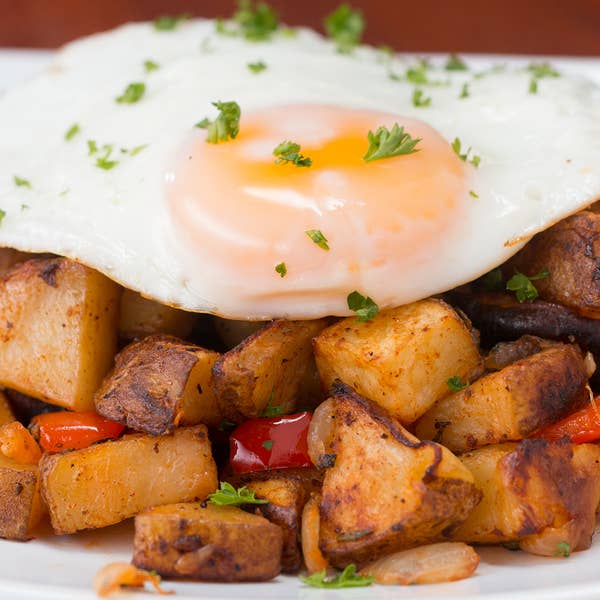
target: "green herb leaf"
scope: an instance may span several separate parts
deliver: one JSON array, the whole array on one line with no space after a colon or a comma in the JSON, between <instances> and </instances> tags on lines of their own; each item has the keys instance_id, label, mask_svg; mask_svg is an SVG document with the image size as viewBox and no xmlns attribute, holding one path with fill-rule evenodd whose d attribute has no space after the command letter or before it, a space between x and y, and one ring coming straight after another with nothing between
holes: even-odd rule
<instances>
[{"instance_id":1,"label":"green herb leaf","mask_svg":"<svg viewBox=\"0 0 600 600\"><path fill-rule=\"evenodd\" d=\"M416 85L422 85L429 84L430 82L427 75L427 71L429 64L424 60L420 60L416 66L411 67L406 70L405 77L407 81Z\"/></svg>"},{"instance_id":2,"label":"green herb leaf","mask_svg":"<svg viewBox=\"0 0 600 600\"><path fill-rule=\"evenodd\" d=\"M241 110L238 104L232 101L225 102L217 101L212 104L219 110L219 114L215 120L205 118L194 126L207 129L207 135L206 142L214 144L236 138L239 132L239 123L241 115Z\"/></svg>"},{"instance_id":3,"label":"green herb leaf","mask_svg":"<svg viewBox=\"0 0 600 600\"><path fill-rule=\"evenodd\" d=\"M504 289L504 281L501 267L497 267L484 275L481 279L484 287L487 291L499 291Z\"/></svg>"},{"instance_id":4,"label":"green herb leaf","mask_svg":"<svg viewBox=\"0 0 600 600\"><path fill-rule=\"evenodd\" d=\"M95 166L104 170L110 170L119 164L119 162L114 160L109 160L113 150L113 146L108 144L103 146L103 154L99 157L96 160Z\"/></svg>"},{"instance_id":5,"label":"green herb leaf","mask_svg":"<svg viewBox=\"0 0 600 600\"><path fill-rule=\"evenodd\" d=\"M444 68L449 71L463 71L468 70L467 64L463 61L461 57L456 54L452 53L448 58Z\"/></svg>"},{"instance_id":6,"label":"green herb leaf","mask_svg":"<svg viewBox=\"0 0 600 600\"><path fill-rule=\"evenodd\" d=\"M279 274L282 278L286 276L287 272L287 267L285 262L282 262L275 266L275 272Z\"/></svg>"},{"instance_id":7,"label":"green herb leaf","mask_svg":"<svg viewBox=\"0 0 600 600\"><path fill-rule=\"evenodd\" d=\"M460 391L468 387L468 383L463 382L460 376L454 376L449 378L448 378L446 382L448 387L451 391L456 392Z\"/></svg>"},{"instance_id":8,"label":"green herb leaf","mask_svg":"<svg viewBox=\"0 0 600 600\"><path fill-rule=\"evenodd\" d=\"M555 552L552 554L555 556L559 556L567 558L571 555L571 546L567 541L562 541L557 544Z\"/></svg>"},{"instance_id":9,"label":"green herb leaf","mask_svg":"<svg viewBox=\"0 0 600 600\"><path fill-rule=\"evenodd\" d=\"M379 313L379 308L372 298L364 296L357 291L354 291L347 296L347 302L348 308L356 314L358 322L365 322L374 318Z\"/></svg>"},{"instance_id":10,"label":"green herb leaf","mask_svg":"<svg viewBox=\"0 0 600 600\"><path fill-rule=\"evenodd\" d=\"M531 94L537 94L538 92L538 80L534 77L532 77L529 84L528 92Z\"/></svg>"},{"instance_id":11,"label":"green herb leaf","mask_svg":"<svg viewBox=\"0 0 600 600\"><path fill-rule=\"evenodd\" d=\"M383 126L379 127L375 133L369 130L368 137L369 146L366 153L363 157L364 162L368 162L401 155L406 155L420 151L415 146L421 141L421 138L412 138L409 133L405 132L404 128L395 123L391 131Z\"/></svg>"},{"instance_id":12,"label":"green herb leaf","mask_svg":"<svg viewBox=\"0 0 600 600\"><path fill-rule=\"evenodd\" d=\"M468 83L464 83L461 89L461 92L458 99L462 99L466 98L470 96L469 85Z\"/></svg>"},{"instance_id":13,"label":"green herb leaf","mask_svg":"<svg viewBox=\"0 0 600 600\"><path fill-rule=\"evenodd\" d=\"M257 74L267 69L267 66L265 62L262 61L258 61L253 63L248 63L247 66L250 71L256 74Z\"/></svg>"},{"instance_id":14,"label":"green herb leaf","mask_svg":"<svg viewBox=\"0 0 600 600\"><path fill-rule=\"evenodd\" d=\"M147 73L149 73L157 70L161 67L160 66L159 64L151 60L145 60L144 63L144 68Z\"/></svg>"},{"instance_id":15,"label":"green herb leaf","mask_svg":"<svg viewBox=\"0 0 600 600\"><path fill-rule=\"evenodd\" d=\"M5 216L6 216L6 212L4 210L0 209L0 224L1 224ZM21 205L22 210L23 210L23 206L27 206L25 205ZM27 208L29 208L28 206Z\"/></svg>"},{"instance_id":16,"label":"green herb leaf","mask_svg":"<svg viewBox=\"0 0 600 600\"><path fill-rule=\"evenodd\" d=\"M213 504L220 506L237 506L247 504L267 504L268 500L259 499L255 498L255 492L248 490L246 486L236 489L229 482L220 482L220 489L213 493L208 495L208 500Z\"/></svg>"},{"instance_id":17,"label":"green herb leaf","mask_svg":"<svg viewBox=\"0 0 600 600\"><path fill-rule=\"evenodd\" d=\"M469 195L476 199L480 197L479 196L474 190L469 190Z\"/></svg>"},{"instance_id":18,"label":"green herb leaf","mask_svg":"<svg viewBox=\"0 0 600 600\"><path fill-rule=\"evenodd\" d=\"M414 107L428 107L431 103L431 97L425 97L422 89L416 88L413 93L412 100Z\"/></svg>"},{"instance_id":19,"label":"green herb leaf","mask_svg":"<svg viewBox=\"0 0 600 600\"><path fill-rule=\"evenodd\" d=\"M17 187L25 187L29 189L33 188L32 187L30 181L16 175L13 178L14 182Z\"/></svg>"},{"instance_id":20,"label":"green herb leaf","mask_svg":"<svg viewBox=\"0 0 600 600\"><path fill-rule=\"evenodd\" d=\"M190 16L187 14L182 14L175 16L161 16L154 20L153 24L156 31L172 31L178 28L185 21L189 20Z\"/></svg>"},{"instance_id":21,"label":"green herb leaf","mask_svg":"<svg viewBox=\"0 0 600 600\"><path fill-rule=\"evenodd\" d=\"M98 148L96 142L93 140L89 140L87 141L88 151L88 156L94 155L98 152Z\"/></svg>"},{"instance_id":22,"label":"green herb leaf","mask_svg":"<svg viewBox=\"0 0 600 600\"><path fill-rule=\"evenodd\" d=\"M271 440L266 440L261 444L263 448L269 451L271 451L273 447L273 441Z\"/></svg>"},{"instance_id":23,"label":"green herb leaf","mask_svg":"<svg viewBox=\"0 0 600 600\"><path fill-rule=\"evenodd\" d=\"M330 248L328 244L328 241L320 230L308 230L304 232L315 244L324 250L328 251Z\"/></svg>"},{"instance_id":24,"label":"green herb leaf","mask_svg":"<svg viewBox=\"0 0 600 600\"><path fill-rule=\"evenodd\" d=\"M141 82L134 82L129 84L121 96L117 97L116 100L117 103L122 103L131 104L136 103L142 98L144 94L146 89L146 85Z\"/></svg>"},{"instance_id":25,"label":"green herb leaf","mask_svg":"<svg viewBox=\"0 0 600 600\"><path fill-rule=\"evenodd\" d=\"M533 63L528 66L527 69L532 75L535 79L550 78L556 78L560 77L560 73L552 67L549 63L545 62L546 63Z\"/></svg>"},{"instance_id":26,"label":"green herb leaf","mask_svg":"<svg viewBox=\"0 0 600 600\"><path fill-rule=\"evenodd\" d=\"M267 4L263 2L259 2L255 4L250 0L238 0L238 9L233 16L233 19L229 28L222 19L218 19L216 23L216 32L222 35L241 36L250 41L265 41L270 39L273 33L277 31L279 24L278 14Z\"/></svg>"},{"instance_id":27,"label":"green herb leaf","mask_svg":"<svg viewBox=\"0 0 600 600\"><path fill-rule=\"evenodd\" d=\"M149 144L144 144L133 148L130 150L128 152L130 156L135 156L141 152L148 147Z\"/></svg>"},{"instance_id":28,"label":"green herb leaf","mask_svg":"<svg viewBox=\"0 0 600 600\"><path fill-rule=\"evenodd\" d=\"M545 269L537 274L529 277L517 271L506 283L506 289L515 292L518 302L530 301L535 299L539 296L537 288L533 285L532 281L546 278L550 276L549 270Z\"/></svg>"},{"instance_id":29,"label":"green herb leaf","mask_svg":"<svg viewBox=\"0 0 600 600\"><path fill-rule=\"evenodd\" d=\"M481 160L480 156L476 155L471 155L471 147L469 147L465 153L462 153L462 147L461 142L459 138L455 138L452 144L452 148L459 158L464 162L468 162L477 168L480 164Z\"/></svg>"},{"instance_id":30,"label":"green herb leaf","mask_svg":"<svg viewBox=\"0 0 600 600\"><path fill-rule=\"evenodd\" d=\"M324 27L327 34L336 44L338 52L343 53L349 53L360 43L365 26L365 23L361 12L353 9L347 4L342 4L333 12L324 19Z\"/></svg>"},{"instance_id":31,"label":"green herb leaf","mask_svg":"<svg viewBox=\"0 0 600 600\"><path fill-rule=\"evenodd\" d=\"M273 405L274 389L272 389L269 397L267 405L260 415L260 417L272 418L279 416L283 414L283 408L277 405Z\"/></svg>"},{"instance_id":32,"label":"green herb leaf","mask_svg":"<svg viewBox=\"0 0 600 600\"><path fill-rule=\"evenodd\" d=\"M304 156L300 153L301 146L295 142L289 141L284 141L277 146L273 151L273 155L277 157L275 162L278 164L282 164L290 162L299 167L310 167L312 164L312 159Z\"/></svg>"},{"instance_id":33,"label":"green herb leaf","mask_svg":"<svg viewBox=\"0 0 600 600\"><path fill-rule=\"evenodd\" d=\"M80 126L76 123L74 123L66 132L64 137L67 142L77 135L80 131Z\"/></svg>"},{"instance_id":34,"label":"green herb leaf","mask_svg":"<svg viewBox=\"0 0 600 600\"><path fill-rule=\"evenodd\" d=\"M333 577L327 577L325 570L315 573L308 577L301 577L301 580L306 584L313 587L332 589L354 587L363 587L371 585L374 581L373 576L361 576L356 574L356 568L354 564L350 564L339 574Z\"/></svg>"}]
</instances>

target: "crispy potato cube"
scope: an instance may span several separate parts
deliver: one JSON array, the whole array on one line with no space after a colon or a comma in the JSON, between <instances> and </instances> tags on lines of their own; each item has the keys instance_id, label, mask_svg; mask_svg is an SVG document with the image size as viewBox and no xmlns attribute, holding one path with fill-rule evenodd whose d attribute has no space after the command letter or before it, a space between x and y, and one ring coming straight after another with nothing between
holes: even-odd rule
<instances>
[{"instance_id":1,"label":"crispy potato cube","mask_svg":"<svg viewBox=\"0 0 600 600\"><path fill-rule=\"evenodd\" d=\"M588 378L583 355L577 346L561 344L546 349L487 375L474 382L470 386L439 401L416 423L415 432L420 439L432 439L444 445L454 452L462 452L490 444L520 440L540 428L559 419L575 409L581 401Z\"/></svg>"},{"instance_id":2,"label":"crispy potato cube","mask_svg":"<svg viewBox=\"0 0 600 600\"><path fill-rule=\"evenodd\" d=\"M183 577L195 579L219 581L261 581L271 579L279 574L282 545L282 533L280 528L259 515L251 514L236 507L218 506L208 503L176 504L152 508L136 516L135 527L133 564L138 567L155 571L165 577Z\"/></svg>"},{"instance_id":3,"label":"crispy potato cube","mask_svg":"<svg viewBox=\"0 0 600 600\"><path fill-rule=\"evenodd\" d=\"M430 299L382 312L369 322L359 322L354 318L344 319L324 330L315 340L315 356L323 387L328 390L335 380L340 380L354 388L359 394L379 404L405 423L412 423L437 401L449 393L446 381L455 375L469 380L482 372L482 360L479 353L477 338L466 323L451 307L441 300Z\"/></svg>"},{"instance_id":4,"label":"crispy potato cube","mask_svg":"<svg viewBox=\"0 0 600 600\"><path fill-rule=\"evenodd\" d=\"M219 407L226 418L238 423L250 418L260 416L267 406L278 407L285 413L294 411L307 380L315 369L312 348L312 339L326 326L326 319L301 321L272 321L231 350L221 356L213 368L215 391Z\"/></svg>"},{"instance_id":5,"label":"crispy potato cube","mask_svg":"<svg viewBox=\"0 0 600 600\"><path fill-rule=\"evenodd\" d=\"M540 439L528 439L518 444L510 443L483 447L461 456L462 463L473 473L477 485L483 492L483 500L475 508L464 523L458 527L452 535L454 539L470 543L490 544L523 540L550 529L562 528L570 522L569 529L574 533L572 550L588 547L595 524L595 514L600 496L600 470L597 465L600 449L587 445L577 446L565 441L550 443Z\"/></svg>"},{"instance_id":6,"label":"crispy potato cube","mask_svg":"<svg viewBox=\"0 0 600 600\"><path fill-rule=\"evenodd\" d=\"M121 288L103 275L78 263L62 258L32 260L18 265L0 280L0 384L14 389L49 403L79 411L93 409L93 394L110 368L116 348L118 308Z\"/></svg>"},{"instance_id":7,"label":"crispy potato cube","mask_svg":"<svg viewBox=\"0 0 600 600\"><path fill-rule=\"evenodd\" d=\"M138 293L131 290L125 289L122 296L120 308L119 333L122 338L129 339L141 338L153 334L164 334L182 338L189 336L197 319L197 314L174 308L144 297Z\"/></svg>"},{"instance_id":8,"label":"crispy potato cube","mask_svg":"<svg viewBox=\"0 0 600 600\"><path fill-rule=\"evenodd\" d=\"M4 392L0 391L0 425L10 423L16 420L16 418L12 408L8 397Z\"/></svg>"},{"instance_id":9,"label":"crispy potato cube","mask_svg":"<svg viewBox=\"0 0 600 600\"><path fill-rule=\"evenodd\" d=\"M213 426L218 425L222 420L212 388L212 367L219 357L218 353L192 345L171 336L154 335L128 345L115 359L115 368L107 377L95 395L96 410L106 417L122 423L133 429L155 435L160 435L172 432L175 427L202 423Z\"/></svg>"},{"instance_id":10,"label":"crispy potato cube","mask_svg":"<svg viewBox=\"0 0 600 600\"><path fill-rule=\"evenodd\" d=\"M203 499L217 487L216 466L212 457L206 426L200 426L176 429L173 435L158 437L141 434L127 435L118 440L97 444L81 450L44 456L40 463L43 497L49 509L52 525L56 533L65 534L84 529L104 527L128 518L150 506Z\"/></svg>"},{"instance_id":11,"label":"crispy potato cube","mask_svg":"<svg viewBox=\"0 0 600 600\"><path fill-rule=\"evenodd\" d=\"M439 540L467 517L480 498L471 474L449 450L433 442L421 442L402 427L398 420L377 405L357 395L346 385L337 388L334 396L321 405L315 413L309 435L311 457L322 465L330 465L325 472L320 509L320 548L327 559L338 568L352 563L363 564L380 556L418 545ZM315 445L315 438L322 441Z\"/></svg>"},{"instance_id":12,"label":"crispy potato cube","mask_svg":"<svg viewBox=\"0 0 600 600\"><path fill-rule=\"evenodd\" d=\"M25 464L20 464L14 460L0 454L0 537L17 540L26 540L33 537L33 531L45 513L45 508L40 495L40 477L37 465Z\"/></svg>"}]
</instances>

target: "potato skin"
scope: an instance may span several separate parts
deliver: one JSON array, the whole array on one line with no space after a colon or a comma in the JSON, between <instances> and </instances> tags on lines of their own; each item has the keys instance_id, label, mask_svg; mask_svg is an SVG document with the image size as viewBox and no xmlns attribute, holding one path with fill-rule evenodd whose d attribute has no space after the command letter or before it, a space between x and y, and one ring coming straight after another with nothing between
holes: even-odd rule
<instances>
[{"instance_id":1,"label":"potato skin","mask_svg":"<svg viewBox=\"0 0 600 600\"><path fill-rule=\"evenodd\" d=\"M31 260L16 266L0 279L0 384L49 403L80 411L93 409L93 394L111 366L116 349L118 308L121 288L103 275L78 263L62 258Z\"/></svg>"},{"instance_id":2,"label":"potato skin","mask_svg":"<svg viewBox=\"0 0 600 600\"><path fill-rule=\"evenodd\" d=\"M337 379L345 383L362 395L388 410L404 424L412 423L448 392L447 379L456 376L469 380L482 372L482 360L479 354L477 336L454 310L442 300L429 299L379 313L373 320L358 323L355 318L344 319L326 329L316 338L314 343L317 366L323 387L327 391Z\"/></svg>"},{"instance_id":3,"label":"potato skin","mask_svg":"<svg viewBox=\"0 0 600 600\"><path fill-rule=\"evenodd\" d=\"M218 405L225 418L239 424L247 419L260 416L268 405L279 407L283 413L291 413L302 399L300 395L315 371L312 349L312 339L326 326L326 319L301 321L288 321L278 320L270 322L261 329L248 337L239 345L222 355L213 367L214 387Z\"/></svg>"},{"instance_id":4,"label":"potato skin","mask_svg":"<svg viewBox=\"0 0 600 600\"><path fill-rule=\"evenodd\" d=\"M40 465L43 497L48 507L53 528L57 534L73 533L83 529L104 527L128 518L150 506L203 499L217 487L217 473L205 425L176 429L173 435L157 437L141 434L129 434L117 440L100 443L81 450L43 456Z\"/></svg>"},{"instance_id":5,"label":"potato skin","mask_svg":"<svg viewBox=\"0 0 600 600\"><path fill-rule=\"evenodd\" d=\"M282 545L282 533L280 528L260 516L246 512L236 507L221 507L206 503L184 504L180 503L148 509L135 517L134 553L132 561L135 566L157 572L165 577L184 577L194 579L230 582L239 581L262 581L271 579L279 574Z\"/></svg>"},{"instance_id":6,"label":"potato skin","mask_svg":"<svg viewBox=\"0 0 600 600\"><path fill-rule=\"evenodd\" d=\"M465 389L450 395L436 403L416 424L415 433L421 439L432 439L459 453L486 445L508 441L516 441L528 436L536 430L561 418L579 407L588 378L583 355L577 346L562 344L548 348L479 379Z\"/></svg>"},{"instance_id":7,"label":"potato skin","mask_svg":"<svg viewBox=\"0 0 600 600\"><path fill-rule=\"evenodd\" d=\"M178 425L194 425L200 423L217 426L222 420L213 392L211 369L220 354L166 335L152 335L129 345L116 356L114 369L104 380L94 397L96 409L103 416L122 423L135 430L155 435L163 435L172 432Z\"/></svg>"},{"instance_id":8,"label":"potato skin","mask_svg":"<svg viewBox=\"0 0 600 600\"><path fill-rule=\"evenodd\" d=\"M352 563L360 565L386 554L414 546L442 539L467 516L480 499L480 493L473 483L473 476L448 449L432 442L421 442L402 427L400 422L379 406L357 395L347 386L339 386L325 408L331 411L332 430L324 447L327 455L334 455L333 465L325 471L320 509L320 549L331 563L340 568Z\"/></svg>"}]
</instances>

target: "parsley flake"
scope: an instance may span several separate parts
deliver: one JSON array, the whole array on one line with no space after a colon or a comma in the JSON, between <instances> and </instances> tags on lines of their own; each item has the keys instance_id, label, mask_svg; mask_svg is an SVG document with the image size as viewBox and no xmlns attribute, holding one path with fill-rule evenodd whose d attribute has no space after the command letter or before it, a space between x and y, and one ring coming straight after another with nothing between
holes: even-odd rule
<instances>
[{"instance_id":1,"label":"parsley flake","mask_svg":"<svg viewBox=\"0 0 600 600\"><path fill-rule=\"evenodd\" d=\"M271 451L273 447L273 440L266 440L261 444L263 448L269 451Z\"/></svg>"},{"instance_id":2,"label":"parsley flake","mask_svg":"<svg viewBox=\"0 0 600 600\"><path fill-rule=\"evenodd\" d=\"M476 199L480 197L479 196L474 190L469 190L469 195Z\"/></svg>"},{"instance_id":3,"label":"parsley flake","mask_svg":"<svg viewBox=\"0 0 600 600\"><path fill-rule=\"evenodd\" d=\"M416 88L413 93L412 98L413 105L416 107L425 107L430 106L431 102L431 97L425 97L422 89Z\"/></svg>"},{"instance_id":4,"label":"parsley flake","mask_svg":"<svg viewBox=\"0 0 600 600\"><path fill-rule=\"evenodd\" d=\"M189 20L190 16L187 14L182 14L175 16L161 16L154 20L153 24L156 31L171 31L175 30L185 21Z\"/></svg>"},{"instance_id":5,"label":"parsley flake","mask_svg":"<svg viewBox=\"0 0 600 600\"><path fill-rule=\"evenodd\" d=\"M363 587L371 585L374 581L373 576L362 576L356 574L356 565L350 564L339 574L333 577L327 577L326 570L321 571L307 577L301 577L302 582L313 587L335 589L351 587Z\"/></svg>"},{"instance_id":6,"label":"parsley flake","mask_svg":"<svg viewBox=\"0 0 600 600\"><path fill-rule=\"evenodd\" d=\"M277 146L273 151L273 155L276 156L276 164L282 164L290 162L299 167L310 167L312 164L312 159L301 154L300 153L301 146L295 142L289 141L284 141Z\"/></svg>"},{"instance_id":7,"label":"parsley flake","mask_svg":"<svg viewBox=\"0 0 600 600\"><path fill-rule=\"evenodd\" d=\"M409 133L405 132L404 128L395 123L390 131L384 126L379 127L375 133L369 130L368 137L369 146L366 153L363 157L364 162L368 162L401 155L408 155L419 151L416 146L421 140L421 138L412 138Z\"/></svg>"},{"instance_id":8,"label":"parsley flake","mask_svg":"<svg viewBox=\"0 0 600 600\"><path fill-rule=\"evenodd\" d=\"M121 103L130 104L136 103L142 98L145 93L146 89L146 85L141 82L133 82L128 85L123 94L115 99L117 103Z\"/></svg>"},{"instance_id":9,"label":"parsley flake","mask_svg":"<svg viewBox=\"0 0 600 600\"><path fill-rule=\"evenodd\" d=\"M214 144L236 138L239 132L239 123L241 115L241 110L239 106L236 102L231 101L225 102L217 101L212 103L219 111L219 114L215 120L205 118L195 125L197 127L207 129L207 135L206 142Z\"/></svg>"},{"instance_id":10,"label":"parsley flake","mask_svg":"<svg viewBox=\"0 0 600 600\"><path fill-rule=\"evenodd\" d=\"M420 60L417 66L411 67L406 70L405 76L407 81L414 84L419 85L429 84L430 82L427 75L427 70L429 66L426 60Z\"/></svg>"},{"instance_id":11,"label":"parsley flake","mask_svg":"<svg viewBox=\"0 0 600 600\"><path fill-rule=\"evenodd\" d=\"M0 224L1 224L3 220L6 215L6 213L4 210L0 209ZM23 207L28 205L21 205L23 211ZM28 206L27 208L29 208Z\"/></svg>"},{"instance_id":12,"label":"parsley flake","mask_svg":"<svg viewBox=\"0 0 600 600\"><path fill-rule=\"evenodd\" d=\"M287 267L285 262L282 262L275 266L275 272L279 274L282 278L286 276L287 272Z\"/></svg>"},{"instance_id":13,"label":"parsley flake","mask_svg":"<svg viewBox=\"0 0 600 600\"><path fill-rule=\"evenodd\" d=\"M88 151L88 156L94 155L94 154L98 152L98 148L96 142L93 140L89 140L87 141Z\"/></svg>"},{"instance_id":14,"label":"parsley flake","mask_svg":"<svg viewBox=\"0 0 600 600\"><path fill-rule=\"evenodd\" d=\"M448 71L464 71L469 69L466 64L459 55L452 53L448 58L444 68Z\"/></svg>"},{"instance_id":15,"label":"parsley flake","mask_svg":"<svg viewBox=\"0 0 600 600\"><path fill-rule=\"evenodd\" d=\"M481 160L480 156L476 155L471 155L471 147L469 147L465 153L462 153L462 146L461 142L459 138L455 138L452 144L452 148L458 157L464 162L468 162L476 168L480 165Z\"/></svg>"},{"instance_id":16,"label":"parsley flake","mask_svg":"<svg viewBox=\"0 0 600 600\"><path fill-rule=\"evenodd\" d=\"M220 506L237 506L247 504L268 504L267 500L255 498L255 492L248 490L246 486L236 489L229 482L220 482L220 489L213 493L208 495L208 500L213 504Z\"/></svg>"},{"instance_id":17,"label":"parsley flake","mask_svg":"<svg viewBox=\"0 0 600 600\"><path fill-rule=\"evenodd\" d=\"M369 296L365 297L357 291L352 291L347 297L347 304L349 309L355 312L358 322L365 322L374 318L379 313L379 307Z\"/></svg>"},{"instance_id":18,"label":"parsley flake","mask_svg":"<svg viewBox=\"0 0 600 600\"><path fill-rule=\"evenodd\" d=\"M365 26L364 18L361 12L357 10L353 10L349 5L344 3L324 19L324 27L327 34L336 44L337 51L341 53L349 53L360 43Z\"/></svg>"},{"instance_id":19,"label":"parsley flake","mask_svg":"<svg viewBox=\"0 0 600 600\"><path fill-rule=\"evenodd\" d=\"M537 289L531 281L548 278L550 274L548 270L545 269L537 274L529 277L517 271L506 283L506 290L515 292L519 303L536 299L539 295Z\"/></svg>"},{"instance_id":20,"label":"parsley flake","mask_svg":"<svg viewBox=\"0 0 600 600\"><path fill-rule=\"evenodd\" d=\"M141 152L148 147L149 144L144 144L133 148L125 152L128 152L130 156L135 156Z\"/></svg>"},{"instance_id":21,"label":"parsley flake","mask_svg":"<svg viewBox=\"0 0 600 600\"><path fill-rule=\"evenodd\" d=\"M260 417L265 417L270 418L279 416L283 414L283 407L273 404L274 391L274 387L270 394L267 405L263 411L261 412Z\"/></svg>"},{"instance_id":22,"label":"parsley flake","mask_svg":"<svg viewBox=\"0 0 600 600\"><path fill-rule=\"evenodd\" d=\"M463 382L460 376L453 376L448 378L446 382L448 387L451 391L456 392L460 391L468 387L469 384Z\"/></svg>"},{"instance_id":23,"label":"parsley flake","mask_svg":"<svg viewBox=\"0 0 600 600\"><path fill-rule=\"evenodd\" d=\"M500 267L498 267L486 273L481 279L484 287L487 291L499 291L504 289L504 282L502 270Z\"/></svg>"},{"instance_id":24,"label":"parsley flake","mask_svg":"<svg viewBox=\"0 0 600 600\"><path fill-rule=\"evenodd\" d=\"M80 131L80 126L76 123L74 123L66 132L64 137L66 141L68 141L74 138Z\"/></svg>"},{"instance_id":25,"label":"parsley flake","mask_svg":"<svg viewBox=\"0 0 600 600\"><path fill-rule=\"evenodd\" d=\"M530 80L528 91L531 94L537 94L538 92L538 80L534 77L533 76Z\"/></svg>"},{"instance_id":26,"label":"parsley flake","mask_svg":"<svg viewBox=\"0 0 600 600\"><path fill-rule=\"evenodd\" d=\"M16 175L12 178L14 182L17 187L24 187L30 189L32 188L30 181Z\"/></svg>"},{"instance_id":27,"label":"parsley flake","mask_svg":"<svg viewBox=\"0 0 600 600\"><path fill-rule=\"evenodd\" d=\"M328 246L328 241L320 230L308 230L304 232L315 244L324 250L329 251L330 249L329 244Z\"/></svg>"},{"instance_id":28,"label":"parsley flake","mask_svg":"<svg viewBox=\"0 0 600 600\"><path fill-rule=\"evenodd\" d=\"M549 78L556 78L560 77L560 73L552 67L549 63L545 62L546 63L533 63L528 66L527 69L536 79Z\"/></svg>"},{"instance_id":29,"label":"parsley flake","mask_svg":"<svg viewBox=\"0 0 600 600\"><path fill-rule=\"evenodd\" d=\"M104 170L110 170L119 164L119 162L115 160L110 160L110 157L113 151L113 145L107 144L102 147L102 155L96 158L95 166ZM98 152L98 149L94 141L88 141L88 145L90 148L90 154L94 154ZM92 153L92 147L90 146L90 142L92 143L94 149Z\"/></svg>"},{"instance_id":30,"label":"parsley flake","mask_svg":"<svg viewBox=\"0 0 600 600\"><path fill-rule=\"evenodd\" d=\"M238 0L238 9L233 16L233 19L228 28L222 19L216 20L216 32L222 35L240 36L250 41L265 41L270 39L272 34L276 32L279 26L279 17L275 10L262 1L255 4L250 0Z\"/></svg>"},{"instance_id":31,"label":"parsley flake","mask_svg":"<svg viewBox=\"0 0 600 600\"><path fill-rule=\"evenodd\" d=\"M552 554L555 556L559 556L567 558L571 555L571 545L566 541L562 541L557 544L555 552Z\"/></svg>"},{"instance_id":32,"label":"parsley flake","mask_svg":"<svg viewBox=\"0 0 600 600\"><path fill-rule=\"evenodd\" d=\"M151 60L145 60L143 64L144 64L144 68L147 73L149 73L157 70L161 67L160 66L159 64Z\"/></svg>"},{"instance_id":33,"label":"parsley flake","mask_svg":"<svg viewBox=\"0 0 600 600\"><path fill-rule=\"evenodd\" d=\"M263 61L259 61L252 63L248 63L247 66L250 71L255 74L261 73L263 71L267 69L267 64Z\"/></svg>"},{"instance_id":34,"label":"parsley flake","mask_svg":"<svg viewBox=\"0 0 600 600\"><path fill-rule=\"evenodd\" d=\"M461 92L458 99L462 99L466 98L470 96L469 85L468 83L464 83L461 89Z\"/></svg>"}]
</instances>

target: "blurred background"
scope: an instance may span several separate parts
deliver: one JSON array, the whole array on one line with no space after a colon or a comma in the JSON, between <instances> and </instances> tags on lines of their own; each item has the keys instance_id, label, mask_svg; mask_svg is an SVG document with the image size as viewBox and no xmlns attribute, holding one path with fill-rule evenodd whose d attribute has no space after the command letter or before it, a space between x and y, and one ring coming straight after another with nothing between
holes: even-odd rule
<instances>
[{"instance_id":1,"label":"blurred background","mask_svg":"<svg viewBox=\"0 0 600 600\"><path fill-rule=\"evenodd\" d=\"M351 5L362 10L367 22L366 41L377 45L386 44L400 51L425 52L471 52L578 55L600 56L600 0L350 0ZM0 0L0 46L53 48L77 37L106 29L127 21L152 19L162 14L188 13L193 15L210 17L231 15L235 6L235 0ZM270 4L278 10L283 21L291 25L305 25L320 28L323 16L338 6L340 0L269 0Z\"/></svg>"}]
</instances>

